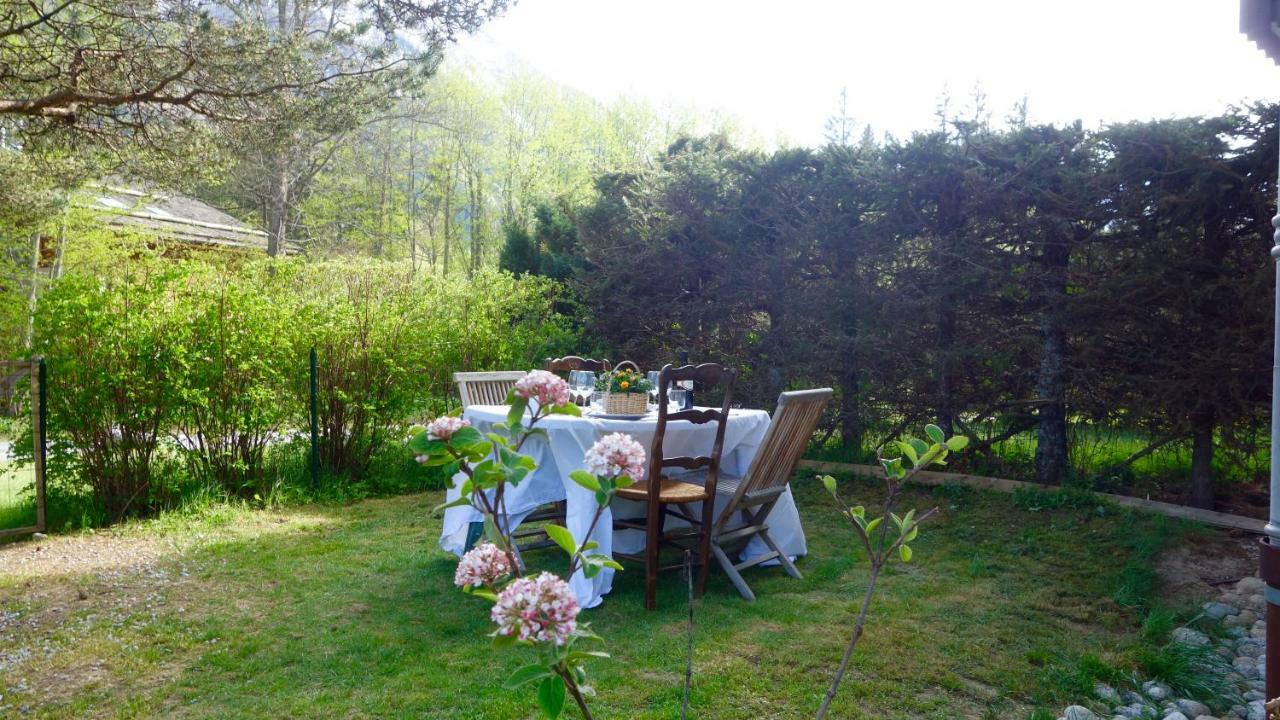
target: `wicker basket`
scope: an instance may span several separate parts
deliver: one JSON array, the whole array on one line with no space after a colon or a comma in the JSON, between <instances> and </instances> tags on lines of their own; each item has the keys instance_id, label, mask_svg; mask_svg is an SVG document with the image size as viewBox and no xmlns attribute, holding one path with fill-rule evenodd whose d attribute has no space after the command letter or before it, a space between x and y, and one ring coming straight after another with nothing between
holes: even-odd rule
<instances>
[{"instance_id":1,"label":"wicker basket","mask_svg":"<svg viewBox=\"0 0 1280 720\"><path fill-rule=\"evenodd\" d=\"M644 415L647 411L647 393L605 393L601 394L605 413L613 415Z\"/></svg>"}]
</instances>

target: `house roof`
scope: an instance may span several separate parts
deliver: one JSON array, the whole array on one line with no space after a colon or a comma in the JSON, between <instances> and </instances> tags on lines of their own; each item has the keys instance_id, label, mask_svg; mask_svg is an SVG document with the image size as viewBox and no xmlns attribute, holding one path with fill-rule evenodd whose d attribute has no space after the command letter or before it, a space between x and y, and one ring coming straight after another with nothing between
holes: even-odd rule
<instances>
[{"instance_id":1,"label":"house roof","mask_svg":"<svg viewBox=\"0 0 1280 720\"><path fill-rule=\"evenodd\" d=\"M99 212L107 217L107 224L144 231L162 237L188 243L240 248L265 251L267 247L267 234L197 199L174 193L103 184L89 186L72 201L75 205Z\"/></svg>"}]
</instances>

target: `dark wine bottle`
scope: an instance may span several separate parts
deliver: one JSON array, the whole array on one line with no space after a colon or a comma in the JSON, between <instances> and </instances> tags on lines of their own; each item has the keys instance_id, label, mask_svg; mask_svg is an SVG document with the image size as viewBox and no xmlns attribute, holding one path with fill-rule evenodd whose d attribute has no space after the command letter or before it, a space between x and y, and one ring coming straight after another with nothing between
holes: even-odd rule
<instances>
[{"instance_id":1,"label":"dark wine bottle","mask_svg":"<svg viewBox=\"0 0 1280 720\"><path fill-rule=\"evenodd\" d=\"M693 399L694 393L694 384L692 380L688 380L681 383L685 390L684 403L682 409L686 410L694 408L694 403ZM686 349L679 352L681 365L685 366L689 365L689 353Z\"/></svg>"}]
</instances>

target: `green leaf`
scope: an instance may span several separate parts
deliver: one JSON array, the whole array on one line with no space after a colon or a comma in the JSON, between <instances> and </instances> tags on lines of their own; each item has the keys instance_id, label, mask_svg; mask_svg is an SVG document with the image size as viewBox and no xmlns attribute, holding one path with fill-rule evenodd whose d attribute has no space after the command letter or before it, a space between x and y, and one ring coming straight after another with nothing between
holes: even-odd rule
<instances>
[{"instance_id":1,"label":"green leaf","mask_svg":"<svg viewBox=\"0 0 1280 720\"><path fill-rule=\"evenodd\" d=\"M564 708L566 693L562 680L557 677L553 676L545 678L540 684L538 692L538 703L545 716L554 720L560 716Z\"/></svg>"},{"instance_id":2,"label":"green leaf","mask_svg":"<svg viewBox=\"0 0 1280 720\"><path fill-rule=\"evenodd\" d=\"M911 549L908 545L904 544L899 546L899 553L901 560L905 563L910 563L913 554Z\"/></svg>"},{"instance_id":3,"label":"green leaf","mask_svg":"<svg viewBox=\"0 0 1280 720\"><path fill-rule=\"evenodd\" d=\"M552 524L547 524L542 527L549 538L568 553L572 556L577 550L577 545L571 533L566 528Z\"/></svg>"},{"instance_id":4,"label":"green leaf","mask_svg":"<svg viewBox=\"0 0 1280 720\"><path fill-rule=\"evenodd\" d=\"M884 517L876 517L866 524L865 532L870 535L881 522Z\"/></svg>"},{"instance_id":5,"label":"green leaf","mask_svg":"<svg viewBox=\"0 0 1280 720\"><path fill-rule=\"evenodd\" d=\"M929 445L926 443L916 438L909 438L908 441L916 451L918 456L923 456L929 449Z\"/></svg>"},{"instance_id":6,"label":"green leaf","mask_svg":"<svg viewBox=\"0 0 1280 720\"><path fill-rule=\"evenodd\" d=\"M530 664L519 668L515 671L504 681L503 687L508 690L513 690L529 683L551 676L551 674L547 668L543 666L535 664Z\"/></svg>"},{"instance_id":7,"label":"green leaf","mask_svg":"<svg viewBox=\"0 0 1280 720\"><path fill-rule=\"evenodd\" d=\"M899 529L901 529L903 525L903 519L895 513L891 512L890 515L891 518Z\"/></svg>"},{"instance_id":8,"label":"green leaf","mask_svg":"<svg viewBox=\"0 0 1280 720\"><path fill-rule=\"evenodd\" d=\"M821 478L821 481L826 490L833 495L836 493L837 485L835 478L830 475L826 475Z\"/></svg>"},{"instance_id":9,"label":"green leaf","mask_svg":"<svg viewBox=\"0 0 1280 720\"><path fill-rule=\"evenodd\" d=\"M913 525L906 535L904 539L904 543L908 543L914 541L918 534L918 525Z\"/></svg>"},{"instance_id":10,"label":"green leaf","mask_svg":"<svg viewBox=\"0 0 1280 720\"><path fill-rule=\"evenodd\" d=\"M462 495L454 500L435 506L432 510L433 515L453 507L459 507L471 504L469 495Z\"/></svg>"},{"instance_id":11,"label":"green leaf","mask_svg":"<svg viewBox=\"0 0 1280 720\"><path fill-rule=\"evenodd\" d=\"M570 477L575 483L588 490L595 492L601 490L601 486L599 480L592 474L584 470L575 470L570 473Z\"/></svg>"},{"instance_id":12,"label":"green leaf","mask_svg":"<svg viewBox=\"0 0 1280 720\"><path fill-rule=\"evenodd\" d=\"M577 417L581 417L581 409L577 406L571 403L567 403L565 404L555 406L549 409L550 414L555 414L572 416Z\"/></svg>"},{"instance_id":13,"label":"green leaf","mask_svg":"<svg viewBox=\"0 0 1280 720\"><path fill-rule=\"evenodd\" d=\"M945 434L941 428L934 424L928 424L925 429L926 434L934 443L941 443L945 442L946 438Z\"/></svg>"},{"instance_id":14,"label":"green leaf","mask_svg":"<svg viewBox=\"0 0 1280 720\"><path fill-rule=\"evenodd\" d=\"M865 517L865 507L861 505L850 507L850 513L855 516L860 517Z\"/></svg>"},{"instance_id":15,"label":"green leaf","mask_svg":"<svg viewBox=\"0 0 1280 720\"><path fill-rule=\"evenodd\" d=\"M910 443L902 441L898 441L894 444L898 447L902 454L910 460L913 466L919 463L919 457L915 448Z\"/></svg>"},{"instance_id":16,"label":"green leaf","mask_svg":"<svg viewBox=\"0 0 1280 720\"><path fill-rule=\"evenodd\" d=\"M957 452L964 449L969 444L969 440L968 436L962 435L956 435L946 440L946 445L948 449L954 452Z\"/></svg>"},{"instance_id":17,"label":"green leaf","mask_svg":"<svg viewBox=\"0 0 1280 720\"><path fill-rule=\"evenodd\" d=\"M522 420L528 408L528 399L515 394L514 389L508 393L508 404L510 405L507 417L507 422L509 426L518 426Z\"/></svg>"},{"instance_id":18,"label":"green leaf","mask_svg":"<svg viewBox=\"0 0 1280 720\"><path fill-rule=\"evenodd\" d=\"M487 588L481 587L474 588L470 587L466 587L462 589L464 593L483 598L492 602L496 602L497 598L497 594Z\"/></svg>"},{"instance_id":19,"label":"green leaf","mask_svg":"<svg viewBox=\"0 0 1280 720\"><path fill-rule=\"evenodd\" d=\"M463 427L456 431L449 439L449 443L457 448L468 447L477 443L484 442L484 438L481 434L480 431L473 427Z\"/></svg>"},{"instance_id":20,"label":"green leaf","mask_svg":"<svg viewBox=\"0 0 1280 720\"><path fill-rule=\"evenodd\" d=\"M890 459L882 459L882 463L887 477L894 479L899 479L905 476L905 472L902 466L901 458L894 458Z\"/></svg>"}]
</instances>

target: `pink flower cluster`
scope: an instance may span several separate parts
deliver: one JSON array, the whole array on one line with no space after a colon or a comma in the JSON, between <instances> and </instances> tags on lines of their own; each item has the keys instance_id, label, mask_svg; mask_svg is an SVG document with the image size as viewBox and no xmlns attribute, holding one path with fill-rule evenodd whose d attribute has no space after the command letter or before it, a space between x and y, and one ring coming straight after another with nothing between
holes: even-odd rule
<instances>
[{"instance_id":1,"label":"pink flower cluster","mask_svg":"<svg viewBox=\"0 0 1280 720\"><path fill-rule=\"evenodd\" d=\"M550 372L543 370L533 370L515 384L515 391L517 395L530 400L534 400L541 406L553 406L564 405L569 402L569 387L565 380Z\"/></svg>"},{"instance_id":2,"label":"pink flower cluster","mask_svg":"<svg viewBox=\"0 0 1280 720\"><path fill-rule=\"evenodd\" d=\"M576 628L576 619L580 608L569 586L564 580L549 572L543 572L538 576L517 579L505 587L499 594L496 602L491 611L491 620L498 625L497 634L535 642L552 642L557 645L563 645Z\"/></svg>"},{"instance_id":3,"label":"pink flower cluster","mask_svg":"<svg viewBox=\"0 0 1280 720\"><path fill-rule=\"evenodd\" d=\"M464 427L470 426L470 422L463 418L452 416L441 416L431 421L426 427L429 439L438 440L447 440L458 431Z\"/></svg>"},{"instance_id":4,"label":"pink flower cluster","mask_svg":"<svg viewBox=\"0 0 1280 720\"><path fill-rule=\"evenodd\" d=\"M630 436L623 433L613 433L598 440L584 455L584 463L588 471L594 475L613 477L625 474L634 480L642 480L646 455L644 447Z\"/></svg>"},{"instance_id":5,"label":"pink flower cluster","mask_svg":"<svg viewBox=\"0 0 1280 720\"><path fill-rule=\"evenodd\" d=\"M485 542L477 545L462 557L455 573L454 584L459 587L477 587L494 585L498 580L512 572L508 555L492 543Z\"/></svg>"}]
</instances>

